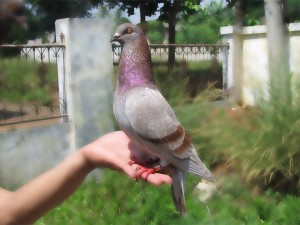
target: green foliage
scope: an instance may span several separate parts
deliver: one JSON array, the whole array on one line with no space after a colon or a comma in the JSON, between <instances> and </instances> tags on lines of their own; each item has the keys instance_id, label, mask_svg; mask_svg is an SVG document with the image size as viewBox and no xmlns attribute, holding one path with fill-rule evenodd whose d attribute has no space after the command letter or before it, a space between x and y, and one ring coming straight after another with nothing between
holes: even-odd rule
<instances>
[{"instance_id":1,"label":"green foliage","mask_svg":"<svg viewBox=\"0 0 300 225\"><path fill-rule=\"evenodd\" d=\"M177 34L176 41L178 43L201 43L214 44L218 42L219 36L219 31L220 27L230 24L232 24L233 19L232 14L229 8L224 7L223 3L218 4L215 2L211 2L210 4L206 5L203 9L199 10L197 14L190 16L180 22L180 28Z\"/></svg>"},{"instance_id":2,"label":"green foliage","mask_svg":"<svg viewBox=\"0 0 300 225\"><path fill-rule=\"evenodd\" d=\"M287 17L289 18L284 18L288 20L287 22L291 23L294 22L299 22L300 20L300 2L297 0L291 0L287 1Z\"/></svg>"},{"instance_id":3,"label":"green foliage","mask_svg":"<svg viewBox=\"0 0 300 225\"><path fill-rule=\"evenodd\" d=\"M172 224L176 225L185 224L248 224L252 225L265 224L287 224L294 225L299 224L300 220L298 207L300 203L300 199L292 196L283 197L275 193L269 192L265 195L261 196L253 196L246 187L237 177L232 175L225 178L214 197L204 204L199 202L194 188L199 180L194 176L188 176L186 183L186 198L188 211L186 216L182 217L178 214L175 211L169 186L154 187L148 184L135 182L120 174L115 172L105 170L102 178L100 182L90 181L83 184L76 193L61 205L52 210L38 221L36 225L48 224L65 225L70 224L74 225L79 224L108 224L137 225L142 224L163 225Z\"/></svg>"},{"instance_id":4,"label":"green foliage","mask_svg":"<svg viewBox=\"0 0 300 225\"><path fill-rule=\"evenodd\" d=\"M120 25L124 23L130 23L130 20L127 18L122 16L122 11L118 8L117 7L114 11L110 9L109 3L102 3L104 4L99 7L99 17L105 19L109 20L114 22L114 25L112 29L112 32L114 32L116 28Z\"/></svg>"},{"instance_id":5,"label":"green foliage","mask_svg":"<svg viewBox=\"0 0 300 225\"><path fill-rule=\"evenodd\" d=\"M149 38L151 44L160 44L164 42L164 38L165 29L163 23L161 21L155 20L157 21L149 21L148 23L150 32L147 33L147 38Z\"/></svg>"},{"instance_id":6,"label":"green foliage","mask_svg":"<svg viewBox=\"0 0 300 225\"><path fill-rule=\"evenodd\" d=\"M249 26L260 25L265 23L263 22L265 14L264 5L264 0L247 1L241 0L243 10L245 14L245 18L244 25ZM297 0L285 0L287 1L283 1L283 6L284 16L283 14L284 23L291 23L296 22L300 20L300 2ZM227 0L229 8L233 8L235 4L238 0Z\"/></svg>"},{"instance_id":7,"label":"green foliage","mask_svg":"<svg viewBox=\"0 0 300 225\"><path fill-rule=\"evenodd\" d=\"M22 29L18 24L14 24L5 41L5 43L11 43L20 44L25 43L28 41L27 40L35 38L38 36L43 35L45 30L41 29L39 24L40 22L39 20L33 13L30 9L28 9L25 11L25 15L28 26L28 30L26 30Z\"/></svg>"},{"instance_id":8,"label":"green foliage","mask_svg":"<svg viewBox=\"0 0 300 225\"><path fill-rule=\"evenodd\" d=\"M181 32L178 33L176 40L176 42L180 44L185 43L193 44L202 43L209 44L213 44L217 43L218 39L218 33L213 30L208 24L198 24L200 25L196 25L184 26L181 31Z\"/></svg>"},{"instance_id":9,"label":"green foliage","mask_svg":"<svg viewBox=\"0 0 300 225\"><path fill-rule=\"evenodd\" d=\"M7 102L19 102L17 103L32 101L32 102L37 101L45 105L50 104L52 100L53 96L52 95L53 91L57 91L57 71L55 64L37 64L32 61L16 58L10 59L2 59L0 62L0 84L1 88L0 99L4 100Z\"/></svg>"},{"instance_id":10,"label":"green foliage","mask_svg":"<svg viewBox=\"0 0 300 225\"><path fill-rule=\"evenodd\" d=\"M63 18L69 18L89 16L90 15L89 11L92 7L89 1L73 0L53 0L49 1L39 0L25 0L31 12L35 17L39 19L38 25L40 30L43 32L49 32L54 31L55 27L55 20Z\"/></svg>"}]
</instances>

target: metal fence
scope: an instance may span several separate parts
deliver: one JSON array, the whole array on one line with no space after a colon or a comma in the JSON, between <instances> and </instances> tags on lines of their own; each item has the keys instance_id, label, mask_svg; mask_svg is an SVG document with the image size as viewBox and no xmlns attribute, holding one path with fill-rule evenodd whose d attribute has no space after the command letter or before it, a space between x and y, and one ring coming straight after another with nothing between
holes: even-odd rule
<instances>
[{"instance_id":1,"label":"metal fence","mask_svg":"<svg viewBox=\"0 0 300 225\"><path fill-rule=\"evenodd\" d=\"M58 77L57 66L58 60L64 61L65 53L65 46L62 44L43 44L39 45L0 45L0 129L6 126L10 126L23 123L34 122L45 123L45 121L53 120L60 121L60 118L67 118L67 112L64 83L62 89L63 94L59 96Z\"/></svg>"},{"instance_id":2,"label":"metal fence","mask_svg":"<svg viewBox=\"0 0 300 225\"><path fill-rule=\"evenodd\" d=\"M168 62L169 52L171 48L175 49L175 68L181 74L190 78L190 86L193 82L194 89L195 89L191 95L194 95L204 88L208 82L217 82L217 87L222 88L225 94L227 93L228 67L228 62L229 44L150 44L150 48L154 73L156 73L158 67L168 67ZM121 45L112 45L113 59L114 67L116 72L121 52ZM199 69L192 69L197 68Z\"/></svg>"}]
</instances>

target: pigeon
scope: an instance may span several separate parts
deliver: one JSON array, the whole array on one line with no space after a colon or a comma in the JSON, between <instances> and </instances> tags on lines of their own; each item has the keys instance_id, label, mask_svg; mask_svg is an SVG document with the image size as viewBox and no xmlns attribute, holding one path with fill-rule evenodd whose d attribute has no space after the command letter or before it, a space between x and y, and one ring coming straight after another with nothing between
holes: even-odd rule
<instances>
[{"instance_id":1,"label":"pigeon","mask_svg":"<svg viewBox=\"0 0 300 225\"><path fill-rule=\"evenodd\" d=\"M19 24L22 28L27 29L27 24L24 16L25 12L25 6L22 0L0 0L0 44L3 43L13 24Z\"/></svg>"},{"instance_id":2,"label":"pigeon","mask_svg":"<svg viewBox=\"0 0 300 225\"><path fill-rule=\"evenodd\" d=\"M185 173L189 172L209 181L214 181L213 175L202 162L198 156L195 149L190 140L183 127L178 120L174 112L155 84L151 64L151 56L149 46L146 38L142 30L136 25L130 23L126 23L119 26L111 39L111 42L119 42L121 46L121 54L119 64L119 73L116 88L114 95L113 106L115 117L119 126L136 145L141 147L140 157L145 159L140 161L135 158L132 163L140 164L145 161L146 165L138 166L139 170L137 174L137 179L145 172L147 177L149 174L157 172L163 168L169 166L174 167L174 173L171 175L173 180L171 188L176 209L180 214L185 214L186 210L184 187Z\"/></svg>"}]
</instances>

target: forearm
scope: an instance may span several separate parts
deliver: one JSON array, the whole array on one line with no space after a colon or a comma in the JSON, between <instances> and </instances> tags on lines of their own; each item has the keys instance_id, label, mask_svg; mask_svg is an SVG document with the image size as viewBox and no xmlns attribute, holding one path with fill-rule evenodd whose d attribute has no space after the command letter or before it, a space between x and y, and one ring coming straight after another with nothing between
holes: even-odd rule
<instances>
[{"instance_id":1,"label":"forearm","mask_svg":"<svg viewBox=\"0 0 300 225\"><path fill-rule=\"evenodd\" d=\"M6 216L10 214L11 222L17 224L29 224L34 222L49 210L62 202L66 199L76 190L83 180L92 169L87 163L81 153L81 151L78 151L63 161L55 167L33 180L16 191L9 194L6 199L5 207L0 214L0 219L2 213Z\"/></svg>"}]
</instances>

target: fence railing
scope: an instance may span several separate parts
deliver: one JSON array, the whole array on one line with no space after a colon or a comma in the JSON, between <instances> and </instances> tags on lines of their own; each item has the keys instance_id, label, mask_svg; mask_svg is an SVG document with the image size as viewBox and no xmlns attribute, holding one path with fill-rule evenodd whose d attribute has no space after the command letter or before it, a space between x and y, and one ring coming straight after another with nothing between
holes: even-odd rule
<instances>
[{"instance_id":1,"label":"fence railing","mask_svg":"<svg viewBox=\"0 0 300 225\"><path fill-rule=\"evenodd\" d=\"M191 67L197 67L197 63L199 65L204 62L210 62L210 72L205 71L206 79L193 79L200 83L199 86L204 87L203 83L216 80L220 83L219 85L223 90L225 94L227 94L228 72L228 64L229 44L150 44L150 48L153 68L154 67L168 66L168 60L170 49L175 49L175 68L181 70L183 74L187 74L193 76L198 76L198 78L204 74L199 71L193 71L185 72ZM113 63L116 68L118 64L121 53L121 46L113 44L112 46L113 58ZM220 65L221 69L217 67Z\"/></svg>"},{"instance_id":2,"label":"fence railing","mask_svg":"<svg viewBox=\"0 0 300 225\"><path fill-rule=\"evenodd\" d=\"M57 64L58 60L64 60L65 54L65 45L61 44L41 44L39 45L4 45L0 46L0 126L6 126L23 123L39 121L52 120L63 118L67 118L67 111L65 89L63 81L63 87L59 88Z\"/></svg>"}]
</instances>

